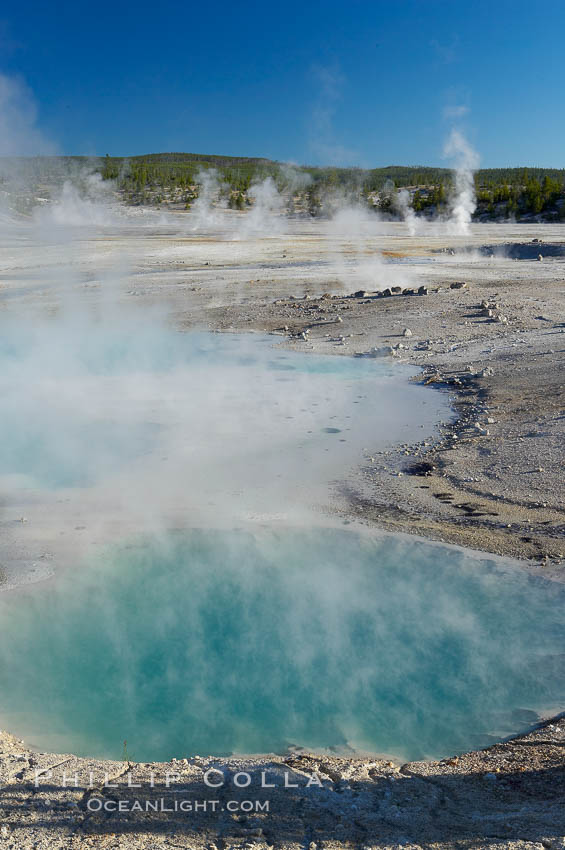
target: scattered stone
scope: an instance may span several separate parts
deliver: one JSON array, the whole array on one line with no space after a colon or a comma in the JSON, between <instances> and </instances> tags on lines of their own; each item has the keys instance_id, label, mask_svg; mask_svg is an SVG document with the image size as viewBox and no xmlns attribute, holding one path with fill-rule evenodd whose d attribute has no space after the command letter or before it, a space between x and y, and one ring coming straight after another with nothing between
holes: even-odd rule
<instances>
[{"instance_id":1,"label":"scattered stone","mask_svg":"<svg viewBox=\"0 0 565 850\"><path fill-rule=\"evenodd\" d=\"M459 282L454 282L450 284L450 289L460 289L467 288L468 284L465 282L457 281Z\"/></svg>"},{"instance_id":2,"label":"scattered stone","mask_svg":"<svg viewBox=\"0 0 565 850\"><path fill-rule=\"evenodd\" d=\"M413 333L409 328L405 328L403 332L403 336L406 337L410 337L414 334Z\"/></svg>"},{"instance_id":3,"label":"scattered stone","mask_svg":"<svg viewBox=\"0 0 565 850\"><path fill-rule=\"evenodd\" d=\"M419 296L428 295L429 291L427 287L423 285L418 288L418 294Z\"/></svg>"},{"instance_id":4,"label":"scattered stone","mask_svg":"<svg viewBox=\"0 0 565 850\"><path fill-rule=\"evenodd\" d=\"M475 422L474 425L475 431L482 435L489 435L489 430L483 426L479 422Z\"/></svg>"}]
</instances>

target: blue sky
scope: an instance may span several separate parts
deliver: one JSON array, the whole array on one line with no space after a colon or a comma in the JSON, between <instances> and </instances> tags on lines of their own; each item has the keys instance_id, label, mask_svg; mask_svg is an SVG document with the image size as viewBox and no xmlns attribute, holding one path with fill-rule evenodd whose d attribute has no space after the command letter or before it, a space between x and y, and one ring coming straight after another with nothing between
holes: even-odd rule
<instances>
[{"instance_id":1,"label":"blue sky","mask_svg":"<svg viewBox=\"0 0 565 850\"><path fill-rule=\"evenodd\" d=\"M442 164L442 144L452 125L462 128L480 155L483 167L513 165L565 166L565 1L551 0L535 4L530 0L497 0L468 2L431 0L311 1L278 3L234 2L122 2L8 2L0 10L0 73L25 81L37 104L39 126L62 153L130 155L167 150L270 157L300 163L376 166L391 164Z\"/></svg>"}]
</instances>

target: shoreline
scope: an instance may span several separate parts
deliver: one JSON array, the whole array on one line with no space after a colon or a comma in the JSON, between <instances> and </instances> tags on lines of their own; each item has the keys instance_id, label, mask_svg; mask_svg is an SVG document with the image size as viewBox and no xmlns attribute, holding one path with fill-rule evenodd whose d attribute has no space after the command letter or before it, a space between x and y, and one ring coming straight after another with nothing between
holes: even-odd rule
<instances>
[{"instance_id":1,"label":"shoreline","mask_svg":"<svg viewBox=\"0 0 565 850\"><path fill-rule=\"evenodd\" d=\"M442 433L436 445L404 445L384 452L342 484L342 493L352 516L386 530L396 530L489 553L543 566L544 575L560 579L565 555L565 491L558 468L565 466L565 453L558 444L565 439L565 425L560 413L565 396L558 372L565 361L565 322L552 321L541 330L524 321L501 324L482 319L483 290L468 287L419 297L398 295L388 298L341 296L308 296L307 301L286 301L261 309L261 325L268 319L272 333L284 336L282 344L296 350L357 356L391 347L391 355L423 371L421 383L450 394L450 403L456 413L455 421L442 423ZM474 338L466 331L471 321L457 322L458 335L452 351L444 341L419 348L438 328L437 316L428 316L429 322L411 314L424 301L426 308L443 307L432 302L437 299L449 299L448 309L475 317L473 324L487 325ZM329 341L325 338L325 322L297 322L280 330L272 326L298 308L310 312L325 301L340 319L338 336ZM536 374L515 377L523 355L545 359L545 363L526 368ZM520 285L504 307L514 311L523 289ZM408 341L393 325L411 325ZM519 403L524 394L529 395L527 408ZM238 330L237 317L232 315L234 330ZM470 338L461 340L463 327ZM564 297L559 298L563 318ZM306 340L300 337L309 326ZM565 285L558 295L565 296Z\"/></svg>"},{"instance_id":2,"label":"shoreline","mask_svg":"<svg viewBox=\"0 0 565 850\"><path fill-rule=\"evenodd\" d=\"M296 751L286 756L227 757L221 758L195 756L163 763L99 760L33 752L14 736L0 732L2 796L1 837L19 850L35 848L132 847L143 849L172 846L200 850L246 847L317 848L371 847L378 848L506 848L528 850L559 847L565 824L562 802L565 779L563 769L564 717L549 718L530 732L484 749L434 761L398 763L382 758L347 758ZM179 808L179 799L186 800L186 809Z\"/></svg>"}]
</instances>

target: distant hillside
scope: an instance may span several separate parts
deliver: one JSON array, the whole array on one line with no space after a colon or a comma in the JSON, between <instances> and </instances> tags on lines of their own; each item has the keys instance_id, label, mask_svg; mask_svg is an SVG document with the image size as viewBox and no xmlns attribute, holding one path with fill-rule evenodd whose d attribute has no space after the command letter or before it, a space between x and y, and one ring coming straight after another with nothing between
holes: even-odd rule
<instances>
[{"instance_id":1,"label":"distant hillside","mask_svg":"<svg viewBox=\"0 0 565 850\"><path fill-rule=\"evenodd\" d=\"M447 168L425 166L390 166L372 169L302 166L292 166L267 159L184 153L166 153L124 158L105 157L102 167L103 176L117 181L130 203L183 202L189 206L197 195L200 172L215 169L229 205L242 209L249 203L248 191L251 185L270 176L275 182L279 191L296 198L299 209L314 215L323 211L326 198L333 193L361 201L394 215L394 193L398 188L410 189L410 199L415 212L432 215L446 205L453 179L453 171ZM565 218L565 169L520 168L479 169L474 176L478 202L476 218L510 217L523 218L535 216L556 220Z\"/></svg>"},{"instance_id":2,"label":"distant hillside","mask_svg":"<svg viewBox=\"0 0 565 850\"><path fill-rule=\"evenodd\" d=\"M48 196L52 187L68 176L79 181L86 170L99 172L104 180L113 180L126 203L160 205L189 208L199 193L203 174L214 169L219 196L230 206L241 210L253 202L249 192L252 185L271 177L286 200L288 212L306 212L314 216L329 210L331 197L365 203L383 213L395 215L395 191L405 187L409 192L409 201L416 212L425 215L435 214L447 205L454 174L449 168L423 166L389 166L372 169L288 165L265 158L173 152L127 157L56 157L3 160L0 164L0 183L9 181L8 175L25 173L35 186L35 192ZM479 219L513 217L520 219L535 217L556 220L565 220L565 169L521 168L480 169L474 174L478 204L475 217Z\"/></svg>"}]
</instances>

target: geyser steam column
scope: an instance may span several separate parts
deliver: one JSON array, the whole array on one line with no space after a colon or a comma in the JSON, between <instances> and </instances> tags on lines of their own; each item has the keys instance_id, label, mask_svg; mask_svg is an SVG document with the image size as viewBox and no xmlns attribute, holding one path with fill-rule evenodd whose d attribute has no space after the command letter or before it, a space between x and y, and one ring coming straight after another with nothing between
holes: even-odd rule
<instances>
[{"instance_id":1,"label":"geyser steam column","mask_svg":"<svg viewBox=\"0 0 565 850\"><path fill-rule=\"evenodd\" d=\"M457 129L453 129L444 147L444 156L454 159L455 175L455 193L450 200L449 232L458 235L468 234L472 216L476 208L476 197L474 179L474 172L479 164L478 154L473 150L461 132Z\"/></svg>"}]
</instances>

